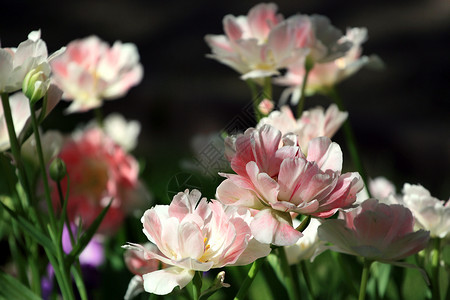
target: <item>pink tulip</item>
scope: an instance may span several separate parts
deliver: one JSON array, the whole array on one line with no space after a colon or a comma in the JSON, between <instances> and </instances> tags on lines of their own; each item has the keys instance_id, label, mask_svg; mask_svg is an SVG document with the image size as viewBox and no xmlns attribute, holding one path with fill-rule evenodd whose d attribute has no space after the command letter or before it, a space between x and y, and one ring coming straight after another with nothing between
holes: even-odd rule
<instances>
[{"instance_id":1,"label":"pink tulip","mask_svg":"<svg viewBox=\"0 0 450 300\"><path fill-rule=\"evenodd\" d=\"M304 152L307 151L308 143L314 138L324 136L332 138L333 136L347 118L348 113L339 111L336 105L332 104L326 111L320 106L303 112L300 118L296 120L289 106L284 106L278 111L274 111L264 118L257 124L256 129L261 128L264 124L268 124L281 131L282 135L284 136L289 133L293 133L297 136L299 145Z\"/></svg>"},{"instance_id":2,"label":"pink tulip","mask_svg":"<svg viewBox=\"0 0 450 300\"><path fill-rule=\"evenodd\" d=\"M361 204L361 206L349 212L342 212L342 219L330 220L326 220L318 229L320 239L333 244L330 248L331 250L358 256L361 256L371 260L375 260L383 262L394 262L405 258L425 248L429 239L429 232L421 230L414 232L413 228L414 224L414 219L410 210L401 205L387 205L379 202L375 199L368 199Z\"/></svg>"},{"instance_id":3,"label":"pink tulip","mask_svg":"<svg viewBox=\"0 0 450 300\"><path fill-rule=\"evenodd\" d=\"M141 81L143 74L142 66L139 62L139 55L135 45L130 43L123 44L117 40L112 47L95 36L91 36L84 39L72 41L68 44L66 52L52 61L51 64L55 82L64 92L63 98L67 100L73 101L67 110L69 113L88 110L102 105L103 100L115 99L124 96L130 88L136 85Z\"/></svg>"},{"instance_id":4,"label":"pink tulip","mask_svg":"<svg viewBox=\"0 0 450 300\"><path fill-rule=\"evenodd\" d=\"M338 57L334 57L332 60L328 59L323 62L319 60L309 74L307 79L306 94L309 95L332 88L337 84L358 71L364 66L369 64L374 67L380 67L382 63L378 57L374 56L361 56L362 49L361 44L367 40L367 30L364 28L351 28L347 30L346 36L341 36L336 32L337 43L347 43L352 45L350 49L346 52L344 56ZM281 102L285 102L290 95L292 104L296 104L300 98L300 91L304 78L305 71L303 62L288 66L288 72L283 76L277 78L273 81L277 84L290 87L285 90L282 96Z\"/></svg>"},{"instance_id":5,"label":"pink tulip","mask_svg":"<svg viewBox=\"0 0 450 300\"><path fill-rule=\"evenodd\" d=\"M285 67L306 55L308 51L306 49L298 47L298 43L295 37L296 32L286 23L282 21L284 17L276 14L277 6L272 3L261 3L252 8L249 12L247 16L241 16L237 17L230 15L225 16L223 20L224 30L226 35L206 35L205 40L212 49L213 54L208 56L211 57L243 74L242 79L267 77L275 74L279 74L278 70ZM301 29L308 35L308 31L311 27L306 26Z\"/></svg>"},{"instance_id":6,"label":"pink tulip","mask_svg":"<svg viewBox=\"0 0 450 300\"><path fill-rule=\"evenodd\" d=\"M322 218L331 217L339 208L348 208L356 201L356 193L363 189L363 183L358 173L349 173L341 174L342 162L342 153L339 146L325 137L316 138L310 141L306 157L297 146L292 145L295 139L286 139L284 144L289 144L281 147L281 132L269 125L265 125L257 130L253 129L247 130L245 134L231 140L235 143L228 143L228 147L234 147L232 152L229 148L231 167L238 174L223 174L227 179L221 183L217 189L217 197L223 204L241 206L258 210L250 226L253 234L257 240L263 243L271 243L284 246L294 244L302 234L293 228L290 212L304 214Z\"/></svg>"},{"instance_id":7,"label":"pink tulip","mask_svg":"<svg viewBox=\"0 0 450 300\"><path fill-rule=\"evenodd\" d=\"M253 239L247 221L251 217L248 212L239 211L234 208L225 209L219 202L215 201L208 203L206 199L202 197L198 190L187 191L178 193L169 206L165 205L158 205L151 209L147 210L141 220L143 224L145 234L150 241L156 245L161 254L156 251L147 249L137 244L130 244L123 247L139 251L143 251L145 259L156 259L169 266L161 270L147 273L143 275L145 291L160 295L168 294L177 286L183 288L191 281L196 271L207 271L213 268L220 268L227 265L244 265L269 254L270 246L260 244Z\"/></svg>"},{"instance_id":8,"label":"pink tulip","mask_svg":"<svg viewBox=\"0 0 450 300\"><path fill-rule=\"evenodd\" d=\"M141 204L148 196L138 180L138 162L98 128L90 128L66 140L59 155L66 165L68 177L70 178L68 209L68 214L71 221L81 218L84 226L89 226L105 206L112 200L112 204L100 227L100 233L111 233L120 227L125 215ZM53 192L53 199L55 206L60 202L55 186ZM62 180L63 194L66 194L67 180Z\"/></svg>"}]
</instances>

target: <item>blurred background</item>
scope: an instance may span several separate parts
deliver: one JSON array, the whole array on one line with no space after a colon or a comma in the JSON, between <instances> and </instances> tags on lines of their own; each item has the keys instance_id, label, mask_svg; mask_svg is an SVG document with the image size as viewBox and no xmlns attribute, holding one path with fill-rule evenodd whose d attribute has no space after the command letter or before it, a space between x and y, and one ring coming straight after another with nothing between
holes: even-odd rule
<instances>
[{"instance_id":1,"label":"blurred background","mask_svg":"<svg viewBox=\"0 0 450 300\"><path fill-rule=\"evenodd\" d=\"M45 1L3 0L0 22L0 39L3 47L15 46L26 38L29 32L40 28L51 53L73 40L94 34L111 43L118 40L135 43L139 50L145 74L142 83L131 90L125 98L104 103L105 116L111 112L121 112L126 118L139 120L142 125L139 145L134 154L145 162L144 175L146 183L158 202L166 202L171 180L183 170L180 161L193 157L192 143L196 136L214 136L250 103L251 96L247 86L233 70L204 56L211 51L203 40L206 34L223 34L222 19L226 14L243 15L259 1L211 1L201 0L185 1L111 0ZM280 13L287 17L297 13L326 15L334 25L343 31L348 27L367 27L370 39L363 45L365 55L376 54L385 62L385 71L362 70L341 84L338 88L347 108L368 173L371 177L384 176L393 181L400 190L404 182L420 183L441 199L448 199L450 192L450 97L449 89L450 69L450 6L448 0L348 1L276 1ZM62 115L67 103L63 101L45 124L45 128L59 128L69 133L78 124L94 118L92 113ZM322 105L326 107L332 102L322 96L307 98L306 108ZM198 183L210 197L214 194L214 187L200 179ZM339 132L334 140L344 146L343 134ZM274 88L275 101L280 94L281 89ZM344 153L344 161L350 157Z\"/></svg>"}]
</instances>

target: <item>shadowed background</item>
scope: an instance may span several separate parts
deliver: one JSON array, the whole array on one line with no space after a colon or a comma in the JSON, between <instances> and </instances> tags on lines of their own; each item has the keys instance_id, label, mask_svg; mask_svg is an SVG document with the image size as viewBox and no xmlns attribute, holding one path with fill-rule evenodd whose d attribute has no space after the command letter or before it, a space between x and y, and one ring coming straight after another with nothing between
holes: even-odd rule
<instances>
[{"instance_id":1,"label":"shadowed background","mask_svg":"<svg viewBox=\"0 0 450 300\"><path fill-rule=\"evenodd\" d=\"M250 92L238 74L224 65L205 57L210 50L204 41L205 34L223 34L222 19L226 14L243 15L259 1L146 1L142 0L74 1L3 1L0 23L0 36L3 47L17 46L31 30L39 29L51 53L75 39L94 34L112 44L116 40L135 43L139 50L145 74L142 83L131 90L125 98L104 103L105 114L116 111L122 113L126 118L139 120L143 124L136 156L146 160L145 173L148 179L147 184L157 198L166 193L167 184L179 170L179 160L192 156L191 141L194 136L212 134L221 130L251 101ZM363 45L363 54L378 54L385 61L386 69L380 72L363 70L342 83L338 88L348 110L365 165L371 178L382 175L393 181L399 189L405 182L420 183L441 199L448 199L450 192L450 98L448 85L450 77L450 6L446 0L374 1L277 1L280 13L287 17L297 13L322 14L328 17L334 25L343 31L348 27L367 27L370 39ZM68 103L62 102L45 123L45 128L60 128L68 133L80 122L94 118L92 113L76 114L64 116L62 112ZM329 100L322 96L307 98L306 108L330 104ZM338 133L335 139L345 149L342 133ZM275 87L274 96L280 95L281 89ZM344 161L351 158L344 152Z\"/></svg>"}]
</instances>

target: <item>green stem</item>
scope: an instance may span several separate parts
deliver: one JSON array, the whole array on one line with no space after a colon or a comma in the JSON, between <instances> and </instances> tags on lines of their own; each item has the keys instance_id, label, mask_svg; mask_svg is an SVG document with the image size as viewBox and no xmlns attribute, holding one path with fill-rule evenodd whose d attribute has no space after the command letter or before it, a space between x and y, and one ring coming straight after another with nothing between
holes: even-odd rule
<instances>
[{"instance_id":1,"label":"green stem","mask_svg":"<svg viewBox=\"0 0 450 300\"><path fill-rule=\"evenodd\" d=\"M298 282L295 282L290 268L288 263L286 254L284 246L280 248L278 248L278 253L281 263L281 267L283 271L285 278L283 285L284 284L288 293L289 298L290 300L294 300L299 299L299 291Z\"/></svg>"},{"instance_id":2,"label":"green stem","mask_svg":"<svg viewBox=\"0 0 450 300\"><path fill-rule=\"evenodd\" d=\"M311 215L307 215L306 217L296 229L298 231L303 232L307 227L310 223L311 219Z\"/></svg>"},{"instance_id":3,"label":"green stem","mask_svg":"<svg viewBox=\"0 0 450 300\"><path fill-rule=\"evenodd\" d=\"M198 300L201 294L202 280L202 272L198 271L196 271L192 282L193 284L193 298L194 300Z\"/></svg>"},{"instance_id":4,"label":"green stem","mask_svg":"<svg viewBox=\"0 0 450 300\"><path fill-rule=\"evenodd\" d=\"M6 93L2 93L0 96L2 102L5 120L7 127L10 142L11 152L12 152L19 175L18 177L25 191L27 198L28 204L32 203L31 192L31 186L29 183L21 157L20 146L16 135L9 102L9 95Z\"/></svg>"},{"instance_id":5,"label":"green stem","mask_svg":"<svg viewBox=\"0 0 450 300\"><path fill-rule=\"evenodd\" d=\"M359 296L358 300L363 300L365 299L367 283L368 282L370 267L372 263L372 261L365 259L364 258L364 263L363 270L362 274L361 281Z\"/></svg>"},{"instance_id":6,"label":"green stem","mask_svg":"<svg viewBox=\"0 0 450 300\"><path fill-rule=\"evenodd\" d=\"M305 72L301 88L301 94L299 102L297 108L297 118L300 118L302 114L306 97L305 93L306 91L307 81L310 71L313 69L314 65L313 61L308 57L305 60L305 64L304 69L305 67Z\"/></svg>"},{"instance_id":7,"label":"green stem","mask_svg":"<svg viewBox=\"0 0 450 300\"><path fill-rule=\"evenodd\" d=\"M311 279L308 272L307 265L303 259L300 263L300 265L302 272L309 294L312 299L315 299L312 287Z\"/></svg>"},{"instance_id":8,"label":"green stem","mask_svg":"<svg viewBox=\"0 0 450 300\"><path fill-rule=\"evenodd\" d=\"M63 195L61 184L61 182L59 181L57 181L57 187L59 198L60 198L61 208L63 210L64 220L66 224L69 234L72 247L75 245L75 239L72 230L71 226L67 213L67 201Z\"/></svg>"},{"instance_id":9,"label":"green stem","mask_svg":"<svg viewBox=\"0 0 450 300\"><path fill-rule=\"evenodd\" d=\"M49 212L50 224L52 229L55 230L57 229L56 221L52 203L46 168L44 159L43 154L40 136L38 125L36 118L35 109L34 105L30 102L30 111L34 136L36 144L36 149L38 156L40 169L44 187L45 195L47 206Z\"/></svg>"},{"instance_id":10,"label":"green stem","mask_svg":"<svg viewBox=\"0 0 450 300\"><path fill-rule=\"evenodd\" d=\"M57 269L60 273L60 279L58 280L59 286L63 294L63 299L74 299L74 296L72 286L72 282L70 274L70 266L66 265L64 258L64 251L63 251L61 238L60 236L56 236L56 232L48 225L48 229L51 239L55 245L56 251L56 261L50 261L55 271L55 276Z\"/></svg>"},{"instance_id":11,"label":"green stem","mask_svg":"<svg viewBox=\"0 0 450 300\"><path fill-rule=\"evenodd\" d=\"M343 129L345 137L346 143L348 149L353 162L357 170L360 174L363 180L368 193L369 197L372 197L368 188L367 174L366 172L359 154L358 148L355 137L354 133L351 126L348 117L343 125ZM341 111L346 111L342 100L337 92L335 88L329 88L326 93L335 103Z\"/></svg>"},{"instance_id":12,"label":"green stem","mask_svg":"<svg viewBox=\"0 0 450 300\"><path fill-rule=\"evenodd\" d=\"M262 102L262 100L267 99L271 100L273 99L272 92L272 84L271 77L265 77L264 79L263 92L261 96L261 99L259 99L259 103L258 104Z\"/></svg>"},{"instance_id":13,"label":"green stem","mask_svg":"<svg viewBox=\"0 0 450 300\"><path fill-rule=\"evenodd\" d=\"M431 298L435 299L440 300L440 294L439 273L440 253L440 249L441 239L439 238L434 238L432 242L433 242L433 248L431 253L432 257L431 265L432 293L433 297Z\"/></svg>"},{"instance_id":14,"label":"green stem","mask_svg":"<svg viewBox=\"0 0 450 300\"><path fill-rule=\"evenodd\" d=\"M67 206L68 198L63 196L62 188L61 186L61 182L57 180L57 187L60 200L62 208L62 212L61 216L62 220L60 220L60 235L59 240L60 238L62 242L63 224L65 221L69 235L72 248L74 247L76 242L74 237L69 219L67 213ZM80 263L78 256L75 260L74 265L75 270L73 270L74 274L75 282L79 292L81 299L87 299L87 295ZM68 185L67 190L67 194L69 190L69 178L67 178Z\"/></svg>"},{"instance_id":15,"label":"green stem","mask_svg":"<svg viewBox=\"0 0 450 300\"><path fill-rule=\"evenodd\" d=\"M94 109L95 119L96 117L97 125L101 128L105 127L104 126L104 119L102 111L100 107L98 107Z\"/></svg>"},{"instance_id":16,"label":"green stem","mask_svg":"<svg viewBox=\"0 0 450 300\"><path fill-rule=\"evenodd\" d=\"M261 114L258 107L259 103L259 98L258 89L256 83L251 79L247 79L246 82L249 87L251 92L252 98L253 107L256 121L258 123L261 118Z\"/></svg>"},{"instance_id":17,"label":"green stem","mask_svg":"<svg viewBox=\"0 0 450 300\"><path fill-rule=\"evenodd\" d=\"M235 300L243 300L247 294L248 290L256 276L261 267L264 262L264 258L257 259L259 260L254 261L249 271L248 272L247 276L241 286L239 290L234 299Z\"/></svg>"},{"instance_id":18,"label":"green stem","mask_svg":"<svg viewBox=\"0 0 450 300\"><path fill-rule=\"evenodd\" d=\"M69 267L65 265L64 256L64 252L62 246L62 241L61 236L54 236L58 231L57 224L53 208L45 163L44 159L38 125L36 117L34 103L33 105L30 100L30 112L35 142L36 142L36 149L38 156L41 175L43 182L50 222L50 225L48 229L53 242L57 251L56 264L52 264L55 270L56 275L56 269L61 270L59 283L64 299L74 299L72 285Z\"/></svg>"}]
</instances>

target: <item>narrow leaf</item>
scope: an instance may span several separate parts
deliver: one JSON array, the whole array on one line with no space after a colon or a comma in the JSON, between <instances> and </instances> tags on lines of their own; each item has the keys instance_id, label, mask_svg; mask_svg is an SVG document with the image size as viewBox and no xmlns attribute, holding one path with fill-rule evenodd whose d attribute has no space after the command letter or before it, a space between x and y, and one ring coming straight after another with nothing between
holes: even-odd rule
<instances>
[{"instance_id":1,"label":"narrow leaf","mask_svg":"<svg viewBox=\"0 0 450 300\"><path fill-rule=\"evenodd\" d=\"M80 255L91 239L96 232L104 218L111 204L113 199L112 198L108 204L97 217L88 229L83 233L70 253L67 257L66 264L71 265L79 255Z\"/></svg>"},{"instance_id":2,"label":"narrow leaf","mask_svg":"<svg viewBox=\"0 0 450 300\"><path fill-rule=\"evenodd\" d=\"M0 296L2 296L6 299L12 299L33 300L40 300L41 298L33 293L30 289L15 278L11 276L0 270L0 284L1 288L0 291Z\"/></svg>"},{"instance_id":3,"label":"narrow leaf","mask_svg":"<svg viewBox=\"0 0 450 300\"><path fill-rule=\"evenodd\" d=\"M27 234L35 240L39 244L50 251L51 254L55 255L55 249L53 244L49 238L34 225L32 224L22 216L18 215L12 210L4 204L5 203L0 202L1 206L8 212L11 217L15 219L17 223L23 230Z\"/></svg>"}]
</instances>

